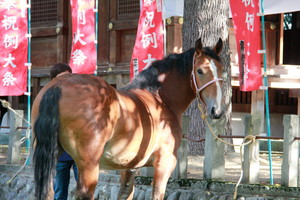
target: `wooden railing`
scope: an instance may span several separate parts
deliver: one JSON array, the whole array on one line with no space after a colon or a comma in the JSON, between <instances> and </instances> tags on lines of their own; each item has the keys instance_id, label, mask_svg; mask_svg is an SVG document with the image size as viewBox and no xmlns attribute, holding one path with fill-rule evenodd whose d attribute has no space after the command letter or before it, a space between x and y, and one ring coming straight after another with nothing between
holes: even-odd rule
<instances>
[{"instance_id":1,"label":"wooden railing","mask_svg":"<svg viewBox=\"0 0 300 200\"><path fill-rule=\"evenodd\" d=\"M244 146L243 151L243 162L241 163L243 172L242 183L247 183L256 184L260 183L260 176L259 178L260 168L259 158L260 154L259 145L259 140L283 140L283 155L281 173L281 185L291 187L299 187L299 182L298 178L299 174L299 151L300 129L300 116L296 115L284 115L283 120L284 130L283 137L279 137L273 136L269 137L260 135L260 128L261 120L258 115L247 115L244 117L245 135L233 136L225 136L220 134L216 134L218 138L217 138L206 128L205 149L205 156L203 166L203 178L211 180L225 180L225 164L224 143L220 140L227 138L238 138L242 139L247 137L246 141L252 140L249 144ZM213 129L216 133L220 133L220 127L214 127L214 123L211 122ZM186 158L180 156L179 163L185 163ZM186 175L182 174L178 177L183 177Z\"/></svg>"}]
</instances>

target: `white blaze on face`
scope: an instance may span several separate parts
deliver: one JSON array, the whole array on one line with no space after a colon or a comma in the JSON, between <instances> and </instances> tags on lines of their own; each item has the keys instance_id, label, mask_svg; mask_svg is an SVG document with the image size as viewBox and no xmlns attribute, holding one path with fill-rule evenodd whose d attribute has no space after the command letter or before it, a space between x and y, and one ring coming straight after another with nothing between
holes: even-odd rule
<instances>
[{"instance_id":1,"label":"white blaze on face","mask_svg":"<svg viewBox=\"0 0 300 200\"><path fill-rule=\"evenodd\" d=\"M216 83L217 91L216 98L216 102L218 107L216 107L216 113L219 113L221 108L222 92L221 87L219 81L214 82ZM211 60L210 63L210 68L213 74L214 78L214 79L218 79L218 75L217 68L213 60Z\"/></svg>"}]
</instances>

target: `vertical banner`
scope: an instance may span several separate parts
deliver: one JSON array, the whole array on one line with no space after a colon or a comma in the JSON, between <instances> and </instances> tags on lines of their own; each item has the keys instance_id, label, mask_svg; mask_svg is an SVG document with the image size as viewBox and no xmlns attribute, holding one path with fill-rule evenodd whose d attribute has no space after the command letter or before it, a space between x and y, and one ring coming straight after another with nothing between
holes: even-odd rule
<instances>
[{"instance_id":1,"label":"vertical banner","mask_svg":"<svg viewBox=\"0 0 300 200\"><path fill-rule=\"evenodd\" d=\"M164 32L162 14L162 4L161 0L142 0L141 3L142 3L136 39L131 60L130 67L130 79L134 78L139 72L149 67L153 61L163 58L164 54Z\"/></svg>"},{"instance_id":2,"label":"vertical banner","mask_svg":"<svg viewBox=\"0 0 300 200\"><path fill-rule=\"evenodd\" d=\"M240 89L242 91L251 91L259 89L262 84L261 61L261 56L258 52L260 49L261 38L260 31L260 18L257 14L259 13L259 0L230 0L231 9L237 46L239 59L239 63L240 77L239 75Z\"/></svg>"},{"instance_id":3,"label":"vertical banner","mask_svg":"<svg viewBox=\"0 0 300 200\"><path fill-rule=\"evenodd\" d=\"M73 40L71 53L70 60L70 65L74 73L89 74L93 74L96 68L96 59L95 36L95 28L94 5L94 0L71 0L72 25Z\"/></svg>"},{"instance_id":4,"label":"vertical banner","mask_svg":"<svg viewBox=\"0 0 300 200\"><path fill-rule=\"evenodd\" d=\"M23 95L27 88L27 65L26 67L27 59L27 52L28 46L26 34L27 34L27 0L10 1L6 0L0 0L0 19L1 23L0 30L0 39L1 41L0 46L0 96L14 96Z\"/></svg>"}]
</instances>

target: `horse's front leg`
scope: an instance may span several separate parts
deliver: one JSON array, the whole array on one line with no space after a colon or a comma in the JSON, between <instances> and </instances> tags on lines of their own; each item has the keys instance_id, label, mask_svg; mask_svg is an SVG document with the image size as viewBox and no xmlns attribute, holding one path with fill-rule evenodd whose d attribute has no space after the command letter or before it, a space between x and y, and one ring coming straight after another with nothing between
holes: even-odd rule
<instances>
[{"instance_id":1,"label":"horse's front leg","mask_svg":"<svg viewBox=\"0 0 300 200\"><path fill-rule=\"evenodd\" d=\"M168 180L176 166L177 161L176 157L172 154L168 155L162 155L158 157L155 161L154 166L155 170L154 175L153 187L152 196L152 200L163 200L164 198L166 187Z\"/></svg>"},{"instance_id":2,"label":"horse's front leg","mask_svg":"<svg viewBox=\"0 0 300 200\"><path fill-rule=\"evenodd\" d=\"M129 200L133 199L134 189L134 184L135 170L125 170L121 172L121 183L120 190L118 196L118 200Z\"/></svg>"}]
</instances>

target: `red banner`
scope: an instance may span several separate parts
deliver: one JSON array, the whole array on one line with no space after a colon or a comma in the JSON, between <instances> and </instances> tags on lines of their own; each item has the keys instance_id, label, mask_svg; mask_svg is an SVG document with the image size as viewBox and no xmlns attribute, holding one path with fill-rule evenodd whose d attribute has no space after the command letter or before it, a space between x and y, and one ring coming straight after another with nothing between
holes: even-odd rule
<instances>
[{"instance_id":1,"label":"red banner","mask_svg":"<svg viewBox=\"0 0 300 200\"><path fill-rule=\"evenodd\" d=\"M0 1L0 19L1 23L0 30L0 41L1 39L0 48L0 96L12 96L23 95L27 88L27 65L26 67L27 59L27 55L28 41L26 36L27 32L27 5L26 7L27 0L20 0L16 1Z\"/></svg>"},{"instance_id":2,"label":"red banner","mask_svg":"<svg viewBox=\"0 0 300 200\"><path fill-rule=\"evenodd\" d=\"M239 75L240 89L242 91L251 91L259 89L262 84L261 61L261 55L257 52L261 49L260 46L261 42L260 27L260 18L257 14L259 13L259 0L230 0L230 3L235 33L238 52L239 59L239 63L240 77Z\"/></svg>"},{"instance_id":3,"label":"red banner","mask_svg":"<svg viewBox=\"0 0 300 200\"><path fill-rule=\"evenodd\" d=\"M141 2L142 4L138 26L137 34L134 48L130 65L130 80L134 77L141 71L149 67L153 61L163 58L164 54L164 32L162 16L162 4L161 0L142 0Z\"/></svg>"},{"instance_id":4,"label":"red banner","mask_svg":"<svg viewBox=\"0 0 300 200\"><path fill-rule=\"evenodd\" d=\"M95 28L94 5L94 0L71 0L72 25L73 41L72 49L70 59L70 65L72 69L73 73L89 74L93 74L96 69L96 59L95 36Z\"/></svg>"}]
</instances>

